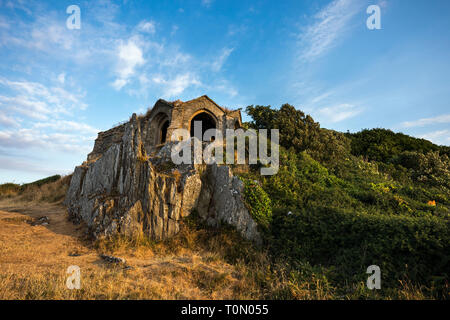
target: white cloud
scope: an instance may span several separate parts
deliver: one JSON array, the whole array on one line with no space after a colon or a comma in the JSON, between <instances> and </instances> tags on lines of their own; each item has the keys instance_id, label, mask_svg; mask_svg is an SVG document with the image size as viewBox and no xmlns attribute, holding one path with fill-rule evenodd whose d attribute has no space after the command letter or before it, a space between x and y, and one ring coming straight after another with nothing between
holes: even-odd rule
<instances>
[{"instance_id":1,"label":"white cloud","mask_svg":"<svg viewBox=\"0 0 450 320\"><path fill-rule=\"evenodd\" d=\"M90 152L91 146L95 138L93 134L85 135L79 132L70 133L66 131L60 132L49 132L43 128L20 128L15 130L6 130L0 131L0 146L2 147L18 149L27 149L44 150L47 152L50 150L56 150L61 152L65 152L85 154ZM64 128L60 128L58 129L65 130Z\"/></svg>"},{"instance_id":2,"label":"white cloud","mask_svg":"<svg viewBox=\"0 0 450 320\"><path fill-rule=\"evenodd\" d=\"M31 45L42 50L48 49L50 45L55 45L66 50L70 50L74 45L75 38L73 34L67 32L67 30L64 24L51 23L40 27L35 27L31 32Z\"/></svg>"},{"instance_id":3,"label":"white cloud","mask_svg":"<svg viewBox=\"0 0 450 320\"><path fill-rule=\"evenodd\" d=\"M210 7L213 1L214 0L202 0L201 2L203 6L208 7Z\"/></svg>"},{"instance_id":4,"label":"white cloud","mask_svg":"<svg viewBox=\"0 0 450 320\"><path fill-rule=\"evenodd\" d=\"M177 43L172 41L170 35L176 34L179 25L175 22L165 30L160 30L158 21L147 19L143 21L138 20L134 26L115 22L120 8L106 0L99 0L86 5L80 30L66 30L64 14L35 1L26 4L34 14L26 19L16 14L6 15L0 13L0 50L6 50L8 60L4 68L21 68L15 72L21 72L20 78L0 77L0 153L15 161L20 159L12 154L40 155L42 167L48 166L47 159L63 156L69 159L90 152L98 130L89 121L77 120L77 116L83 118L82 110L86 109L85 92L77 86L77 80L87 87L96 81L111 84L110 92L115 89L128 94L138 94L151 97L180 98L198 93L219 92L234 96L238 91L220 73L232 49L226 48L216 56L192 55ZM73 167L67 162L60 162L67 166ZM211 5L210 0L203 5ZM95 116L95 110L89 116ZM26 162L21 167L26 168Z\"/></svg>"},{"instance_id":5,"label":"white cloud","mask_svg":"<svg viewBox=\"0 0 450 320\"><path fill-rule=\"evenodd\" d=\"M118 91L120 91L128 82L127 80L123 79L116 79L112 84L113 87Z\"/></svg>"},{"instance_id":6,"label":"white cloud","mask_svg":"<svg viewBox=\"0 0 450 320\"><path fill-rule=\"evenodd\" d=\"M147 21L143 20L138 24L137 29L141 32L149 33L150 34L154 34L156 31L155 22L151 20Z\"/></svg>"},{"instance_id":7,"label":"white cloud","mask_svg":"<svg viewBox=\"0 0 450 320\"><path fill-rule=\"evenodd\" d=\"M411 127L422 127L424 126L437 124L450 123L450 114L443 114L445 115L441 115L431 118L424 118L414 121L407 121L402 123L401 125L408 128Z\"/></svg>"},{"instance_id":8,"label":"white cloud","mask_svg":"<svg viewBox=\"0 0 450 320\"><path fill-rule=\"evenodd\" d=\"M4 96L0 95L0 109L4 112L14 112L30 118L44 120L48 118L48 114L51 112L49 106L45 102L24 97L19 96L13 97Z\"/></svg>"},{"instance_id":9,"label":"white cloud","mask_svg":"<svg viewBox=\"0 0 450 320\"><path fill-rule=\"evenodd\" d=\"M23 11L30 15L32 14L32 11L29 9L27 4L26 1L22 0L18 0L14 1L6 1L4 2L5 6L11 9L18 9ZM0 5L2 4L0 1Z\"/></svg>"},{"instance_id":10,"label":"white cloud","mask_svg":"<svg viewBox=\"0 0 450 320\"><path fill-rule=\"evenodd\" d=\"M65 82L65 73L62 73L58 75L58 79L57 77L59 83L64 84Z\"/></svg>"},{"instance_id":11,"label":"white cloud","mask_svg":"<svg viewBox=\"0 0 450 320\"><path fill-rule=\"evenodd\" d=\"M436 144L441 145L450 145L450 130L446 129L442 130L440 130L427 133L420 136L421 138L429 140Z\"/></svg>"},{"instance_id":12,"label":"white cloud","mask_svg":"<svg viewBox=\"0 0 450 320\"><path fill-rule=\"evenodd\" d=\"M163 67L174 68L176 69L185 67L188 63L191 58L191 56L185 53L179 52L173 52L170 54L164 54L164 50L161 50L161 53L164 55L161 60L158 61L159 66Z\"/></svg>"},{"instance_id":13,"label":"white cloud","mask_svg":"<svg viewBox=\"0 0 450 320\"><path fill-rule=\"evenodd\" d=\"M229 56L234 50L234 48L224 48L222 51L222 52L213 62L211 66L213 71L220 71L223 66L225 62Z\"/></svg>"},{"instance_id":14,"label":"white cloud","mask_svg":"<svg viewBox=\"0 0 450 320\"><path fill-rule=\"evenodd\" d=\"M135 74L137 67L141 66L145 63L145 59L143 57L143 51L140 45L138 38L132 37L125 43L121 40L117 48L117 59L118 57L117 67L116 71L119 77L114 81L113 86L116 90L119 90L128 83L130 78Z\"/></svg>"},{"instance_id":15,"label":"white cloud","mask_svg":"<svg viewBox=\"0 0 450 320\"><path fill-rule=\"evenodd\" d=\"M363 110L354 105L350 104L340 104L335 106L327 107L323 108L319 110L318 114L320 118L328 122L334 123L342 121L350 118L355 116Z\"/></svg>"},{"instance_id":16,"label":"white cloud","mask_svg":"<svg viewBox=\"0 0 450 320\"><path fill-rule=\"evenodd\" d=\"M4 114L0 114L0 125L2 125L6 127L15 127L19 126L19 121L15 119Z\"/></svg>"},{"instance_id":17,"label":"white cloud","mask_svg":"<svg viewBox=\"0 0 450 320\"><path fill-rule=\"evenodd\" d=\"M64 152L81 152L86 153L98 130L86 124L62 118L76 111L85 109L87 105L81 101L82 94L72 92L60 87L49 87L37 82L25 81L15 81L0 77L0 123L5 127L0 132L0 147L23 149L35 149L48 151L50 149L58 150Z\"/></svg>"},{"instance_id":18,"label":"white cloud","mask_svg":"<svg viewBox=\"0 0 450 320\"><path fill-rule=\"evenodd\" d=\"M96 135L100 130L90 126L86 124L68 120L53 120L49 122L38 122L33 125L33 128L50 128L56 130L67 132L74 132L92 134Z\"/></svg>"},{"instance_id":19,"label":"white cloud","mask_svg":"<svg viewBox=\"0 0 450 320\"><path fill-rule=\"evenodd\" d=\"M176 97L182 93L188 88L192 86L197 86L201 85L200 81L195 77L197 76L187 73L178 75L174 78L168 80L161 76L156 76L152 79L155 84L162 86L163 90L163 97L165 98Z\"/></svg>"},{"instance_id":20,"label":"white cloud","mask_svg":"<svg viewBox=\"0 0 450 320\"><path fill-rule=\"evenodd\" d=\"M49 113L55 113L70 114L71 110L79 109L83 110L87 108L87 104L83 103L81 100L85 94L70 92L61 87L48 87L36 82L26 81L12 81L4 78L0 78L0 87L8 89L11 93L0 95L0 108L4 110L15 111L26 116L38 119L46 119Z\"/></svg>"},{"instance_id":21,"label":"white cloud","mask_svg":"<svg viewBox=\"0 0 450 320\"><path fill-rule=\"evenodd\" d=\"M359 11L360 7L357 1L353 0L334 0L314 16L315 22L304 29L299 36L301 50L300 57L302 60L311 61L324 54L337 45L338 41L345 35L348 30L349 24L351 20Z\"/></svg>"}]
</instances>

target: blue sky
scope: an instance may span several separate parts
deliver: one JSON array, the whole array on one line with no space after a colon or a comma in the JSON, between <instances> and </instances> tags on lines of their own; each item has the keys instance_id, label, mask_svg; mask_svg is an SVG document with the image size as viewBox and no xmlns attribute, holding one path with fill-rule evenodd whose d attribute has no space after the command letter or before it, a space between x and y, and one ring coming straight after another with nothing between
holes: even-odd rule
<instances>
[{"instance_id":1,"label":"blue sky","mask_svg":"<svg viewBox=\"0 0 450 320\"><path fill-rule=\"evenodd\" d=\"M450 145L450 1L367 0L301 1L235 1L203 0L181 1L75 1L18 1L0 0L0 182L28 182L56 173L67 174L84 161L92 148L96 133L129 118L133 112L142 113L159 98L188 100L206 94L221 105L232 108L245 107L252 104L279 106L287 102L310 114L324 127L344 131L358 131L364 128L383 127L428 139L438 144ZM366 9L371 3L381 7L381 30L368 30ZM77 4L81 11L81 29L68 30L66 7Z\"/></svg>"}]
</instances>

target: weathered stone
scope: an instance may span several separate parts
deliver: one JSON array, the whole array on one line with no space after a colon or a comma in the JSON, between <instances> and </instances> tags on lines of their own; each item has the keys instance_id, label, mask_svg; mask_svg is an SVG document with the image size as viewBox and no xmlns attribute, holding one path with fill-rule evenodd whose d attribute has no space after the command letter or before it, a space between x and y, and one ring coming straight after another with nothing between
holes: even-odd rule
<instances>
[{"instance_id":1,"label":"weathered stone","mask_svg":"<svg viewBox=\"0 0 450 320\"><path fill-rule=\"evenodd\" d=\"M207 167L207 176L209 180L209 187L205 190L206 200L202 199L203 203L207 202L208 193L212 193L211 197L209 200L209 206L207 218L208 223L213 225L222 222L235 226L244 238L257 242L261 242L261 237L258 231L256 222L252 218L246 207L242 197L242 193L244 186L242 181L238 177L234 177L229 166L219 166L214 164ZM206 216L203 212L202 216Z\"/></svg>"},{"instance_id":2,"label":"weathered stone","mask_svg":"<svg viewBox=\"0 0 450 320\"><path fill-rule=\"evenodd\" d=\"M156 102L152 109L148 110L145 116L135 117L142 129L140 137L148 154L158 151L158 147L167 142L171 141L171 136L174 130L182 128L190 131L192 121L195 116L201 113L207 114L215 123L215 127L225 136L226 129L234 129L241 126L242 122L240 110L231 111L220 106L205 95L189 101L183 102L179 100L170 102L160 99ZM127 129L128 123L124 123L106 131L99 133L94 145L94 149L88 156L88 162L94 161L102 156L113 144L118 144L122 141ZM164 126L165 130L161 130Z\"/></svg>"},{"instance_id":3,"label":"weathered stone","mask_svg":"<svg viewBox=\"0 0 450 320\"><path fill-rule=\"evenodd\" d=\"M32 221L31 224L33 226L41 225L42 226L48 225L50 222L50 220L48 216L42 216Z\"/></svg>"},{"instance_id":4,"label":"weathered stone","mask_svg":"<svg viewBox=\"0 0 450 320\"><path fill-rule=\"evenodd\" d=\"M110 255L105 255L103 254L99 256L104 260L110 263L118 263L125 264L126 262L126 260L124 258L112 256Z\"/></svg>"},{"instance_id":5,"label":"weathered stone","mask_svg":"<svg viewBox=\"0 0 450 320\"><path fill-rule=\"evenodd\" d=\"M76 167L65 199L70 219L76 223L84 222L88 226L90 234L95 237L111 236L121 234L131 237L147 236L157 240L165 239L179 233L181 220L195 210L211 225L219 225L224 222L233 225L247 239L259 242L260 238L256 224L246 208L242 197L243 183L233 175L229 166L207 165L172 164L171 153L173 147L182 142L168 142L152 155L147 154L149 149L145 142L148 138L146 130L151 130L143 120L134 114L130 120L108 135L101 132L103 141L108 141L109 145L96 146L84 164ZM212 103L205 98L195 102L206 107ZM180 102L171 106L179 111ZM198 110L190 101L188 105L193 110ZM224 110L215 107L217 112Z\"/></svg>"}]
</instances>

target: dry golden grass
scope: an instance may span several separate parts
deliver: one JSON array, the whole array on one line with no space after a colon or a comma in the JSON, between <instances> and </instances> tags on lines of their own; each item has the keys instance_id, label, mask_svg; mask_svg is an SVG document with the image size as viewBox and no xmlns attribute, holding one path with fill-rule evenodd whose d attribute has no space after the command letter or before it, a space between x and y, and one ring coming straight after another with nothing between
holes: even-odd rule
<instances>
[{"instance_id":1,"label":"dry golden grass","mask_svg":"<svg viewBox=\"0 0 450 320\"><path fill-rule=\"evenodd\" d=\"M201 226L191 217L185 221L180 233L172 239L157 243L147 239L131 240L122 237L94 242L86 240L84 225L75 225L68 221L65 207L61 203L69 181L65 178L36 189L31 188L18 195L0 199L0 299L362 299L380 299L380 295L367 293L362 283L352 293L341 295L320 272L307 266L300 273L284 263L273 261L265 250L255 248L230 228L212 229ZM71 290L66 287L67 269L71 264L81 267L81 290ZM422 299L426 298L421 289L404 283L402 291L393 293L392 298L409 299ZM101 259L100 254L112 254L126 259L126 265L110 264ZM30 222L42 216L49 216L50 224L43 226L32 226Z\"/></svg>"},{"instance_id":2,"label":"dry golden grass","mask_svg":"<svg viewBox=\"0 0 450 320\"><path fill-rule=\"evenodd\" d=\"M39 202L58 203L63 201L69 185L72 175L67 175L56 181L44 184L40 186L34 185L21 186L17 185L9 184L4 184L0 186L0 200L9 199L13 198L17 201L28 203L31 202Z\"/></svg>"},{"instance_id":3,"label":"dry golden grass","mask_svg":"<svg viewBox=\"0 0 450 320\"><path fill-rule=\"evenodd\" d=\"M220 242L224 239L214 238L209 250L204 246L193 243L206 235L184 228L180 236L168 242L156 243L133 243L125 239L116 239L91 243L83 238L84 227L74 225L68 221L65 209L62 205L31 202L18 202L16 198L0 201L0 299L216 299L257 298L261 297L261 291L247 274L249 270L239 262L233 265L223 259L225 244ZM78 265L81 269L81 290L72 290L66 288L65 281L68 276L65 272L70 265ZM130 269L126 269L122 266L108 264L100 258L99 253L108 253L125 258ZM44 215L50 217L50 224L45 226L32 226L27 222Z\"/></svg>"}]
</instances>

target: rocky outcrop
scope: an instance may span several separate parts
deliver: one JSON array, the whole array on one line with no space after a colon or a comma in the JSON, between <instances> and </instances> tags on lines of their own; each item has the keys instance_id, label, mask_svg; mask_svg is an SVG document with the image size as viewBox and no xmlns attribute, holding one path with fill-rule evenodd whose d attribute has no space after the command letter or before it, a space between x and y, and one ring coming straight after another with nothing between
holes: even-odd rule
<instances>
[{"instance_id":1,"label":"rocky outcrop","mask_svg":"<svg viewBox=\"0 0 450 320\"><path fill-rule=\"evenodd\" d=\"M260 235L257 230L257 224L252 218L246 207L242 197L244 184L240 179L232 174L230 167L226 166L211 165L206 167L206 171L203 177L204 181L202 191L198 203L197 209L201 217L206 220L209 225L217 226L221 223L225 223L236 227L243 237L258 243L261 241Z\"/></svg>"},{"instance_id":2,"label":"rocky outcrop","mask_svg":"<svg viewBox=\"0 0 450 320\"><path fill-rule=\"evenodd\" d=\"M135 114L124 126L122 140L113 144L97 159L88 161L75 168L65 202L67 206L70 219L76 223L85 222L94 238L119 234L134 237L148 236L155 240L167 239L179 232L181 219L187 216L195 209L211 225L219 226L221 222L231 224L246 238L258 242L260 238L256 225L245 206L242 196L243 184L238 178L234 177L229 167L213 165L174 165L170 158L170 150L177 143L169 142L153 157L149 157L141 140L141 126Z\"/></svg>"}]
</instances>

